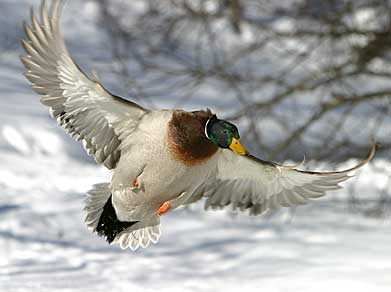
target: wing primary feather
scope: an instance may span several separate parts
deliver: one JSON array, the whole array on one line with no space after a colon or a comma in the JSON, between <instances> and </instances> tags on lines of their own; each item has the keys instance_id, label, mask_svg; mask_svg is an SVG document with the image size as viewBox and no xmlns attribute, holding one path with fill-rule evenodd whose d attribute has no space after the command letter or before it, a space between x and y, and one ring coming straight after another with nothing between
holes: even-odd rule
<instances>
[{"instance_id":1,"label":"wing primary feather","mask_svg":"<svg viewBox=\"0 0 391 292\"><path fill-rule=\"evenodd\" d=\"M311 199L321 197L325 195L326 191L335 190L341 188L340 183L352 177L349 173L361 167L370 161L374 156L376 149L376 144L373 143L366 159L362 161L355 166L346 170L330 172L317 172L298 170L295 168L299 165L291 166L286 166L262 160L251 155L245 156L239 156L227 150L220 151L218 161L218 171L217 175L218 179L214 183L210 183L206 186L204 194L208 197L205 207L220 208L230 204L233 210L239 209L241 210L250 209L250 215L263 213L266 209L274 209L280 207L288 207L294 205L306 204Z\"/></svg>"},{"instance_id":2,"label":"wing primary feather","mask_svg":"<svg viewBox=\"0 0 391 292\"><path fill-rule=\"evenodd\" d=\"M111 170L116 166L120 157L121 147L118 146L121 142L138 129L138 123L147 111L143 107L111 94L99 83L95 82L88 77L73 60L66 47L61 33L60 20L65 1L59 0L52 0L49 8L46 1L42 1L38 12L39 20L33 8L30 12L31 24L23 23L26 39L20 41L27 54L20 59L27 70L24 75L31 82L33 90L41 96L41 103L49 107L50 113L69 134L82 142L89 154L94 155L96 159Z\"/></svg>"}]
</instances>

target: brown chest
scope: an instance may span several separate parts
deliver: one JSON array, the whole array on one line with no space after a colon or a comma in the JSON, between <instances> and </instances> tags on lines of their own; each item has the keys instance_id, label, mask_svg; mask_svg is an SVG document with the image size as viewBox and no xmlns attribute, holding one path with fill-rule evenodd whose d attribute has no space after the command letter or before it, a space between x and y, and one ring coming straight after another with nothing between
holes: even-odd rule
<instances>
[{"instance_id":1,"label":"brown chest","mask_svg":"<svg viewBox=\"0 0 391 292\"><path fill-rule=\"evenodd\" d=\"M205 124L208 119L208 112L192 112L178 111L173 113L172 119L170 121L168 127L167 139L169 148L173 158L187 165L196 165L204 162L212 157L217 152L218 147L209 140L205 135L204 130Z\"/></svg>"}]
</instances>

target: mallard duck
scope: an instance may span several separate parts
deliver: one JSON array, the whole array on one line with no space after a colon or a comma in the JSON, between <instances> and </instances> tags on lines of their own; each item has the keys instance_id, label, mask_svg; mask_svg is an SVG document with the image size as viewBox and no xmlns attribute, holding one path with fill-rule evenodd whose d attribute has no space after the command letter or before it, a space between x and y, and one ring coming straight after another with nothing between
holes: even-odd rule
<instances>
[{"instance_id":1,"label":"mallard duck","mask_svg":"<svg viewBox=\"0 0 391 292\"><path fill-rule=\"evenodd\" d=\"M241 143L238 128L230 122L220 119L209 110L187 111L177 109L169 110L150 110L111 93L98 81L88 77L72 59L66 47L61 33L60 18L64 1L53 1L49 10L43 0L40 11L40 21L32 11L32 25L23 24L27 40L22 40L22 44L27 53L21 60L27 70L24 74L32 84L32 89L41 96L41 103L50 108L51 115L78 141L82 141L89 154L94 156L96 162L113 171L111 182L96 184L88 193L85 203L85 222L89 229L104 237L111 244L118 243L122 249L129 248L147 247L150 242L156 243L160 235L160 216L181 206L190 204L206 197L205 208L220 209L230 206L233 210L248 211L250 215L259 215L270 209L303 204L314 198L323 196L326 191L340 188L339 183L351 178L348 173L364 165L373 157L375 150L373 146L367 159L351 169L337 172L308 172L262 160L251 155Z\"/></svg>"}]
</instances>

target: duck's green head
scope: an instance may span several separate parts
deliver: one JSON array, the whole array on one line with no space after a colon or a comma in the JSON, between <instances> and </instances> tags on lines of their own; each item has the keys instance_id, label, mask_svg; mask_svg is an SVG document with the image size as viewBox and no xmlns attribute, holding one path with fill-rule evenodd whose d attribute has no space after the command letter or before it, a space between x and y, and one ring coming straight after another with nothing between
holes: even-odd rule
<instances>
[{"instance_id":1,"label":"duck's green head","mask_svg":"<svg viewBox=\"0 0 391 292\"><path fill-rule=\"evenodd\" d=\"M206 122L205 129L205 134L208 139L221 148L231 149L233 151L241 155L247 155L248 153L245 147L241 144L240 139L239 133L237 127L231 123L224 120L220 120L214 115Z\"/></svg>"}]
</instances>

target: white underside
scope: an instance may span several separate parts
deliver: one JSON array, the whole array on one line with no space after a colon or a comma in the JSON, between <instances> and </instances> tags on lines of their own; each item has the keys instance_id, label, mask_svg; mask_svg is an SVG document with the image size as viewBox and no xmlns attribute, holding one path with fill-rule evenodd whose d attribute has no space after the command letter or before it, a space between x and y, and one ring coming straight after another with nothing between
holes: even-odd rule
<instances>
[{"instance_id":1,"label":"white underside","mask_svg":"<svg viewBox=\"0 0 391 292\"><path fill-rule=\"evenodd\" d=\"M167 136L167 127L172 115L172 111L152 111L139 124L136 131L124 140L120 161L113 173L111 184L98 184L90 191L86 200L86 225L95 232L103 207L112 194L112 201L119 221L140 221L119 234L112 243L118 243L122 249L130 247L133 251L139 247L147 247L150 242L156 243L160 235L160 221L156 213L160 206L166 201L170 201L170 211L189 202L197 189L208 179L215 168L217 162L213 157L206 162L190 167L181 162L174 159L168 147ZM136 179L139 186L133 186Z\"/></svg>"},{"instance_id":2,"label":"white underside","mask_svg":"<svg viewBox=\"0 0 391 292\"><path fill-rule=\"evenodd\" d=\"M138 129L124 141L125 148L122 152L120 161L114 172L112 180L113 204L116 210L119 219L125 221L133 221L140 220L154 216L161 205L166 201L174 200L180 196L189 198L196 188L205 182L215 168L216 161L213 157L204 163L190 167L181 162L174 159L168 147L167 136L167 127L172 115L172 111L154 111L141 121ZM135 188L132 183L137 179L139 185ZM181 202L173 201L177 204L171 208L178 207Z\"/></svg>"}]
</instances>

